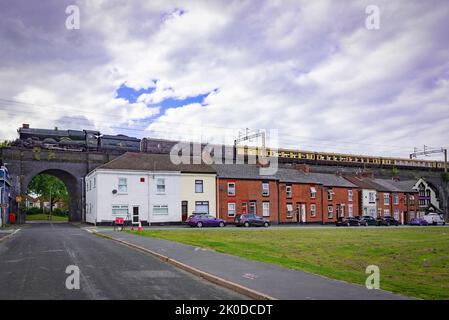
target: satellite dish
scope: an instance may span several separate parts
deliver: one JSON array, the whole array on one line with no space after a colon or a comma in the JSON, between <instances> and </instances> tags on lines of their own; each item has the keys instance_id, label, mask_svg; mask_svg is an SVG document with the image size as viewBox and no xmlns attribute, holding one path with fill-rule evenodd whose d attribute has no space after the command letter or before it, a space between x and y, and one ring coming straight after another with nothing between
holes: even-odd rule
<instances>
[{"instance_id":1,"label":"satellite dish","mask_svg":"<svg viewBox=\"0 0 449 320\"><path fill-rule=\"evenodd\" d=\"M117 194L117 190L115 189L113 189L112 192L112 194Z\"/></svg>"}]
</instances>

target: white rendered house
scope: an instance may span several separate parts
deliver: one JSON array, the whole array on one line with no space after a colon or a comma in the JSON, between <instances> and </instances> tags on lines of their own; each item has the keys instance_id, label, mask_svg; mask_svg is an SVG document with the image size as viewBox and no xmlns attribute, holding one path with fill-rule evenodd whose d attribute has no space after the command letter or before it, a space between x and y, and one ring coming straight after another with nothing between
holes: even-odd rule
<instances>
[{"instance_id":1,"label":"white rendered house","mask_svg":"<svg viewBox=\"0 0 449 320\"><path fill-rule=\"evenodd\" d=\"M171 162L168 155L163 155L136 153L127 153L118 157L110 162L95 169L86 176L85 180L86 210L86 222L94 224L112 224L118 216L135 224L141 223L145 225L154 223L158 224L179 223L183 221L183 204L187 202L187 215L192 214L195 208L202 210L206 213L216 214L215 172L210 166L203 164L186 164L176 165Z\"/></svg>"}]
</instances>

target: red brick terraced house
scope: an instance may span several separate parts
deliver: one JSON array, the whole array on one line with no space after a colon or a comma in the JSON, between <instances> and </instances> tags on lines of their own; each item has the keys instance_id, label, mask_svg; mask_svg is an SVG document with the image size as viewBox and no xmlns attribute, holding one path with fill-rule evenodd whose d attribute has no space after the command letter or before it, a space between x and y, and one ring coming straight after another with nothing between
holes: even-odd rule
<instances>
[{"instance_id":1,"label":"red brick terraced house","mask_svg":"<svg viewBox=\"0 0 449 320\"><path fill-rule=\"evenodd\" d=\"M298 169L289 168L285 169L281 168L277 172L279 192L279 219L280 223L322 223L322 186L317 180L314 174Z\"/></svg>"},{"instance_id":2,"label":"red brick terraced house","mask_svg":"<svg viewBox=\"0 0 449 320\"><path fill-rule=\"evenodd\" d=\"M415 181L404 181L385 179L373 179L373 182L380 186L378 192L378 212L380 216L392 216L402 224L408 224L411 218L415 217L416 213L419 209L419 194L418 190L414 189Z\"/></svg>"},{"instance_id":3,"label":"red brick terraced house","mask_svg":"<svg viewBox=\"0 0 449 320\"><path fill-rule=\"evenodd\" d=\"M314 173L315 179L323 185L321 189L322 197L323 218L322 221L323 224L334 223L340 218L347 217L353 217L360 216L360 208L359 204L360 198L359 193L360 191L358 187L342 177L342 176L334 174Z\"/></svg>"},{"instance_id":4,"label":"red brick terraced house","mask_svg":"<svg viewBox=\"0 0 449 320\"><path fill-rule=\"evenodd\" d=\"M218 216L228 222L233 222L237 214L253 213L269 220L274 224L278 223L278 185L276 176L266 176L260 175L259 169L261 169L256 165L238 164L216 164L212 166L217 171L217 202Z\"/></svg>"}]
</instances>

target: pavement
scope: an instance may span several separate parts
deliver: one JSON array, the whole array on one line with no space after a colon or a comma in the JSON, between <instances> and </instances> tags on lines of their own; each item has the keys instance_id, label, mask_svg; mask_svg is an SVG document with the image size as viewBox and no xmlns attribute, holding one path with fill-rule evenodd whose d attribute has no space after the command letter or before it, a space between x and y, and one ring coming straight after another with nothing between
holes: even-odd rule
<instances>
[{"instance_id":1,"label":"pavement","mask_svg":"<svg viewBox=\"0 0 449 320\"><path fill-rule=\"evenodd\" d=\"M103 228L90 228L91 231L95 231L119 241L150 251L157 255L165 257L178 263L221 279L229 283L246 288L269 298L288 300L302 300L306 299L317 300L327 299L332 300L338 299L343 300L401 300L410 298L381 290L369 290L364 286L331 279L305 272L290 269L271 264L263 263L184 244L160 239L140 236Z\"/></svg>"},{"instance_id":2,"label":"pavement","mask_svg":"<svg viewBox=\"0 0 449 320\"><path fill-rule=\"evenodd\" d=\"M68 223L55 223L48 222L22 225L19 231L0 242L0 299L157 299L210 299L215 300L246 299L247 297L209 282L164 262L152 256L107 239L96 236ZM65 287L66 279L70 275L65 272L68 265L76 265L80 271L80 290L70 290Z\"/></svg>"}]
</instances>

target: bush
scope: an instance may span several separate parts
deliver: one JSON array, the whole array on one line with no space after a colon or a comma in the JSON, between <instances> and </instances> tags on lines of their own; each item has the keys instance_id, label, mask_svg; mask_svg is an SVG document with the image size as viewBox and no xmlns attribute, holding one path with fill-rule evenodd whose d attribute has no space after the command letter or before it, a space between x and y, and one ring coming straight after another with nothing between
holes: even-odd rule
<instances>
[{"instance_id":1,"label":"bush","mask_svg":"<svg viewBox=\"0 0 449 320\"><path fill-rule=\"evenodd\" d=\"M58 216L65 217L68 215L68 212L64 210L58 208L55 208L54 210L53 208L52 215Z\"/></svg>"},{"instance_id":2,"label":"bush","mask_svg":"<svg viewBox=\"0 0 449 320\"><path fill-rule=\"evenodd\" d=\"M26 209L25 212L28 215L32 215L39 214L43 213L41 209L36 207L31 207L33 208Z\"/></svg>"}]
</instances>

